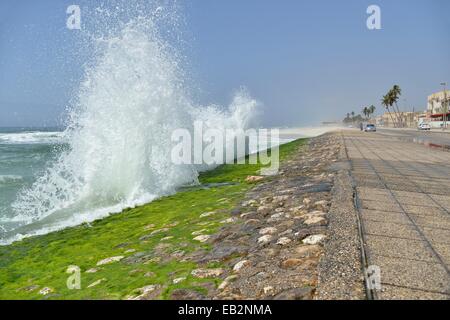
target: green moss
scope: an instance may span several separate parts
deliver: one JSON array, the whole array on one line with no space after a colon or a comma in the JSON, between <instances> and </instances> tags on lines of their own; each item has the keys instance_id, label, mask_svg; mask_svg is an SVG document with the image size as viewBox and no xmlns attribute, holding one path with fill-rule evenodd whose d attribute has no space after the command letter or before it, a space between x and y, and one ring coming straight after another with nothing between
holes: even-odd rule
<instances>
[{"instance_id":1,"label":"green moss","mask_svg":"<svg viewBox=\"0 0 450 320\"><path fill-rule=\"evenodd\" d=\"M101 220L41 236L29 238L11 245L0 247L0 299L44 299L38 292L44 287L49 287L54 290L53 294L46 297L52 299L122 299L131 294L138 288L151 284L161 284L165 288L160 298L168 298L172 290L179 288L189 288L204 293L206 289L198 284L205 282L219 283L220 279L195 279L189 273L198 266L194 263L181 261L176 259L164 259L168 253L181 250L187 253L202 249L209 250L209 245L193 240L193 232L203 230L201 234L214 234L222 225L221 221L229 217L229 212L244 196L253 185L245 182L247 175L256 175L261 168L261 164L249 165L236 165L231 164L222 166L200 175L201 184L232 182L231 184L203 189L195 188L185 189L174 195L164 197L144 206L124 211ZM129 264L118 262L96 267L97 262L105 258L116 256L128 257L138 252L157 255L157 246L163 243L170 245L162 256L163 260L146 263ZM81 290L69 290L66 284L67 278L71 275L65 272L71 264L81 267ZM280 147L280 160L282 161L304 146L305 140L298 140ZM172 279L186 276L185 281L173 285ZM86 286L100 279L105 280L90 289ZM152 231L168 227L168 230L149 236ZM216 211L214 215L200 218L201 213ZM89 268L100 268L97 273L85 273ZM219 263L207 267L223 267ZM135 253L126 253L126 251L134 248ZM34 290L26 290L37 286ZM150 272L152 276L144 275ZM139 239L148 236L145 240Z\"/></svg>"}]
</instances>

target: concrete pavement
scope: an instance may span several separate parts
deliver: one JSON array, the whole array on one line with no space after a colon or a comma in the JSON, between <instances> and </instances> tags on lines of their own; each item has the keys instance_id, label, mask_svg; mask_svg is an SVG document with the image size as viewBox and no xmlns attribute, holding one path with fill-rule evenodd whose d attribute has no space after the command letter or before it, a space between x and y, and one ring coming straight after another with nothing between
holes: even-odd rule
<instances>
[{"instance_id":1,"label":"concrete pavement","mask_svg":"<svg viewBox=\"0 0 450 320\"><path fill-rule=\"evenodd\" d=\"M381 275L381 290L376 290L376 296L381 299L450 299L450 152L435 147L431 148L417 140L417 134L405 132L392 132L366 133L344 129L343 134L347 154L351 164L351 173L355 183L358 212L362 227L363 242L368 264L380 267ZM446 136L438 136L440 146L446 144ZM450 135L447 142L450 146Z\"/></svg>"}]
</instances>

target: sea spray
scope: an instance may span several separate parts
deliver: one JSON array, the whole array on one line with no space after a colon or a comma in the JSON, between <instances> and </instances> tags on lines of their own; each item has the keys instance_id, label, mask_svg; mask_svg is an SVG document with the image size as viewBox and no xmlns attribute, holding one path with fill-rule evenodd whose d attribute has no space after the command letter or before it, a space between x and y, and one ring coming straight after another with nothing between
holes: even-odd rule
<instances>
[{"instance_id":1,"label":"sea spray","mask_svg":"<svg viewBox=\"0 0 450 320\"><path fill-rule=\"evenodd\" d=\"M109 32L107 36L90 36L95 54L93 62L86 65L85 76L76 95L72 101L68 118L68 125L63 135L68 145L37 179L31 187L21 191L12 207L15 213L13 220L20 223L22 227L9 233L7 239L3 237L2 244L31 235L41 234L101 218L124 209L149 202L158 197L173 193L181 185L197 183L199 171L211 168L206 165L175 165L170 158L172 145L171 134L177 128L193 129L194 121L202 121L206 127L225 129L247 129L258 105L245 89L238 90L229 107L225 109L218 106L199 107L190 98L179 56L161 35L155 14L160 18L162 9L158 9L147 15L140 9L138 15L125 23L121 22L117 32Z\"/></svg>"}]
</instances>

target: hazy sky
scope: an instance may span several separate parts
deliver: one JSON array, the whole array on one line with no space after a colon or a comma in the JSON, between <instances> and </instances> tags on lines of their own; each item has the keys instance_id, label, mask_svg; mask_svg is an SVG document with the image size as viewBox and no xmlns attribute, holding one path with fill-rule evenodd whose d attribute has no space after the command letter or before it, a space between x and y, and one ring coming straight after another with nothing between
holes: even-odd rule
<instances>
[{"instance_id":1,"label":"hazy sky","mask_svg":"<svg viewBox=\"0 0 450 320\"><path fill-rule=\"evenodd\" d=\"M264 106L263 125L305 125L323 120L342 119L348 111L359 112L364 105L375 104L380 112L380 98L393 84L400 84L404 94L400 104L402 108L426 109L426 96L440 89L440 82L450 82L450 0L370 0L322 0L191 0L179 1L184 13L189 43L187 52L196 88L202 88L198 99L203 103L226 103L235 89L244 84ZM61 114L80 81L83 58L75 55L76 33L66 29L66 7L71 4L77 4L77 0L1 0L0 5L0 126L30 126L55 125L59 120ZM366 28L367 7L372 4L380 5L382 30L371 30ZM97 1L82 1L84 5L96 6Z\"/></svg>"}]
</instances>

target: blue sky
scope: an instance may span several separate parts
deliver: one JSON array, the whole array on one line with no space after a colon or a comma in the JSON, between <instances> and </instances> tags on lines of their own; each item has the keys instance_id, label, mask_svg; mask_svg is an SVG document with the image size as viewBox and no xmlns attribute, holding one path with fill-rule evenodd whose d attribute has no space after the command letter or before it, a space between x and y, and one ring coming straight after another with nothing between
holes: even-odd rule
<instances>
[{"instance_id":1,"label":"blue sky","mask_svg":"<svg viewBox=\"0 0 450 320\"><path fill-rule=\"evenodd\" d=\"M440 81L450 82L450 0L406 0L386 1L344 0L338 1L326 0L224 0L220 1L202 0L180 1L186 21L186 32L189 44L186 50L195 87L201 88L197 96L201 103L226 103L236 88L244 84L263 105L262 125L305 125L324 120L342 119L351 110L359 112L363 105L375 104L381 112L379 101L383 95L393 84L400 84L404 94L400 104L402 108L425 109L427 95L440 89ZM0 4L0 126L32 126L53 125L59 121L61 114L77 87L82 74L83 57L76 55L77 36L65 28L67 6L78 1L47 0L35 1L2 0ZM382 30L369 31L366 27L366 9L371 3L381 7ZM95 1L83 1L84 5L96 7Z\"/></svg>"}]
</instances>

